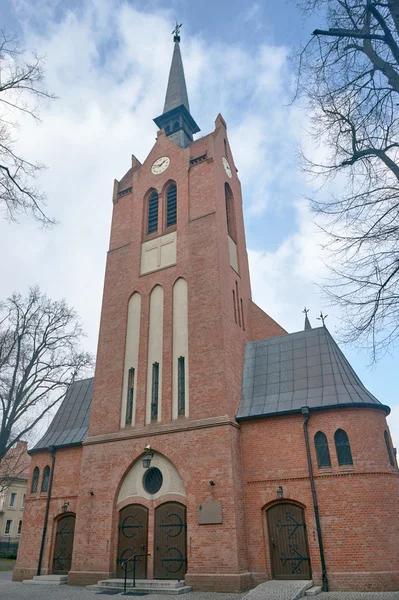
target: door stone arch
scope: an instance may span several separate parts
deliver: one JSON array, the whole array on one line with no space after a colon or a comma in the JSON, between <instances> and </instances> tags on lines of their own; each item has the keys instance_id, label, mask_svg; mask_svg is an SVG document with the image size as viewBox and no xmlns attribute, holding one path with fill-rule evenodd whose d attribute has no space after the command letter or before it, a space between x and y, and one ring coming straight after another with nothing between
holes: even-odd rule
<instances>
[{"instance_id":1,"label":"door stone arch","mask_svg":"<svg viewBox=\"0 0 399 600\"><path fill-rule=\"evenodd\" d=\"M291 580L300 579L311 579L311 568L304 509L296 504L288 502L282 502L273 505L266 510L267 525L269 541L272 576L275 579Z\"/></svg>"}]
</instances>

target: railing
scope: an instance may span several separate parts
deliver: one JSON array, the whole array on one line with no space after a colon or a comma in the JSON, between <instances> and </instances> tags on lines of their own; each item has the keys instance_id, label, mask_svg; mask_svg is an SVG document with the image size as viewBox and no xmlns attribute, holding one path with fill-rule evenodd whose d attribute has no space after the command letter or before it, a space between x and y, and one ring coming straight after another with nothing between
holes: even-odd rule
<instances>
[{"instance_id":1,"label":"railing","mask_svg":"<svg viewBox=\"0 0 399 600\"><path fill-rule=\"evenodd\" d=\"M146 554L132 554L129 558L125 559L120 562L121 567L124 571L124 594L126 594L127 582L127 563L133 560L133 587L136 587L136 559L140 557L148 556L152 555L148 553Z\"/></svg>"}]
</instances>

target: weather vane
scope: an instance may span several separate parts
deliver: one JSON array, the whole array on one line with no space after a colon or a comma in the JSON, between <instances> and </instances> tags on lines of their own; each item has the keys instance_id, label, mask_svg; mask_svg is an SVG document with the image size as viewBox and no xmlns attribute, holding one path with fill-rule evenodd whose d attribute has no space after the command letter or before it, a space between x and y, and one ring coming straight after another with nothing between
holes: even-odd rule
<instances>
[{"instance_id":1,"label":"weather vane","mask_svg":"<svg viewBox=\"0 0 399 600\"><path fill-rule=\"evenodd\" d=\"M307 315L309 311L310 310L306 308L306 305L304 309L302 312L306 315Z\"/></svg>"},{"instance_id":2,"label":"weather vane","mask_svg":"<svg viewBox=\"0 0 399 600\"><path fill-rule=\"evenodd\" d=\"M174 35L174 41L176 41L180 42L180 30L183 24L182 23L178 24L177 20L176 22L176 25L173 31L172 30L172 35Z\"/></svg>"},{"instance_id":3,"label":"weather vane","mask_svg":"<svg viewBox=\"0 0 399 600\"><path fill-rule=\"evenodd\" d=\"M321 320L323 325L324 327L325 325L325 319L329 316L327 315L323 315L322 310L320 313L320 317L317 318L317 320Z\"/></svg>"}]
</instances>

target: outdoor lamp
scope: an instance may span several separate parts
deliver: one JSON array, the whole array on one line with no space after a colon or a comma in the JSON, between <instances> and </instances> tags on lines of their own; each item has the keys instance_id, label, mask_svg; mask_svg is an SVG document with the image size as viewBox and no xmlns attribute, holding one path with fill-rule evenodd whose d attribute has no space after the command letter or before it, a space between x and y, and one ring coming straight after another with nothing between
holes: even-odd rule
<instances>
[{"instance_id":1,"label":"outdoor lamp","mask_svg":"<svg viewBox=\"0 0 399 600\"><path fill-rule=\"evenodd\" d=\"M144 450L144 454L142 458L142 462L143 468L147 469L150 467L152 456L153 458L153 452L150 445L147 445Z\"/></svg>"},{"instance_id":2,"label":"outdoor lamp","mask_svg":"<svg viewBox=\"0 0 399 600\"><path fill-rule=\"evenodd\" d=\"M280 485L277 490L277 495L278 499L282 499L283 497L283 487Z\"/></svg>"}]
</instances>

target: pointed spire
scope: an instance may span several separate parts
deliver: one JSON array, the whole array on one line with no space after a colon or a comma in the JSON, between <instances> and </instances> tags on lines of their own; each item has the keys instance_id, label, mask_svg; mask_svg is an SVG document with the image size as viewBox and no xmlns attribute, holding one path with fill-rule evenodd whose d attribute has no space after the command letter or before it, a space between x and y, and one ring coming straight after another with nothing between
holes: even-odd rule
<instances>
[{"instance_id":1,"label":"pointed spire","mask_svg":"<svg viewBox=\"0 0 399 600\"><path fill-rule=\"evenodd\" d=\"M308 330L312 329L312 327L308 318L308 315L309 309L307 309L306 306L302 312L305 314L305 320L304 329L305 331Z\"/></svg>"},{"instance_id":2,"label":"pointed spire","mask_svg":"<svg viewBox=\"0 0 399 600\"><path fill-rule=\"evenodd\" d=\"M169 76L163 112L160 116L155 118L154 121L160 129L164 129L167 136L175 143L183 148L187 147L193 140L193 134L200 131L199 127L191 115L190 110L183 65L180 49L180 32L181 24L176 23L176 26L172 33L174 36L174 48L171 66Z\"/></svg>"}]
</instances>

